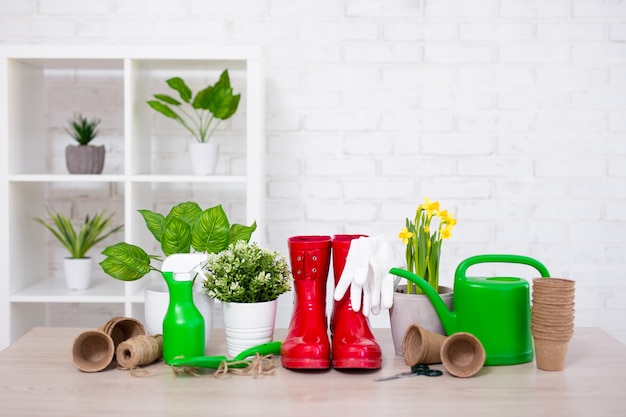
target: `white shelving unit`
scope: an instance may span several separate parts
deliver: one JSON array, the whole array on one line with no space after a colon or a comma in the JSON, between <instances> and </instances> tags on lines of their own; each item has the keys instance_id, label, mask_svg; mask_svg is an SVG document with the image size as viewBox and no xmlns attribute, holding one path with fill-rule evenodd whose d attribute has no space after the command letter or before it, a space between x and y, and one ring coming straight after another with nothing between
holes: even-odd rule
<instances>
[{"instance_id":1,"label":"white shelving unit","mask_svg":"<svg viewBox=\"0 0 626 417\"><path fill-rule=\"evenodd\" d=\"M139 317L143 315L143 287L147 278L131 283L119 282L105 275L95 262L94 283L87 291L69 291L61 278L54 280L50 265L60 261L51 254L49 233L31 219L45 214L45 206L52 200L62 207L81 201L108 201L125 225L123 240L143 246L155 243L137 210L146 208L162 212L176 203L189 200L197 201L204 208L229 200L235 214L229 213L230 220L251 223L256 220L259 226L253 238L261 244L264 240L264 101L261 50L256 48L223 47L79 46L0 45L0 231L0 256L2 271L0 278L0 350L34 327L46 325L46 305L50 303L106 303L123 305L124 315ZM225 161L214 176L200 177L191 175L184 147L191 139L186 137L173 140L168 136L174 124L152 110L145 103L155 92L168 93L165 79L178 74L185 79L214 82L225 67L229 72L235 92L243 94L239 110L219 133L228 138L219 144ZM64 145L55 146L50 132L63 126L50 126L50 114L57 110L45 91L54 91L54 80L65 77L88 78L92 73L120 92L117 136L109 138L105 171L100 175L69 175L61 164ZM117 158L109 154L110 149L117 150ZM175 158L167 159L173 152L178 152Z\"/></svg>"}]
</instances>

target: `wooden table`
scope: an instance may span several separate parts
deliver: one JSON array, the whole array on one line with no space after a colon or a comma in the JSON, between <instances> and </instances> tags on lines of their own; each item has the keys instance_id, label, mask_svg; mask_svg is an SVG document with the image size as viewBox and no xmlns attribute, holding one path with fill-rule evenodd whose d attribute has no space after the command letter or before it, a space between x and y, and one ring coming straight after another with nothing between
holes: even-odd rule
<instances>
[{"instance_id":1,"label":"wooden table","mask_svg":"<svg viewBox=\"0 0 626 417\"><path fill-rule=\"evenodd\" d=\"M601 417L626 415L626 346L598 328L578 328L571 343L566 369L560 373L538 370L533 362L513 366L485 367L475 377L464 379L456 378L446 373L440 377L419 377L375 383L374 378L408 370L401 357L394 355L389 329L374 329L384 353L383 368L377 371L292 371L281 368L277 358L275 375L258 377L230 375L221 379L205 376L176 375L162 363L146 368L151 376L136 377L125 371L112 368L99 373L83 373L76 369L70 358L71 341L83 329L67 328L35 328L0 354L0 416L81 416L244 416L375 416L379 417L410 416L588 416ZM223 330L215 328L210 347L210 354L222 355L226 352ZM284 336L285 330L277 330L275 336L277 340ZM443 365L432 365L439 370Z\"/></svg>"}]
</instances>

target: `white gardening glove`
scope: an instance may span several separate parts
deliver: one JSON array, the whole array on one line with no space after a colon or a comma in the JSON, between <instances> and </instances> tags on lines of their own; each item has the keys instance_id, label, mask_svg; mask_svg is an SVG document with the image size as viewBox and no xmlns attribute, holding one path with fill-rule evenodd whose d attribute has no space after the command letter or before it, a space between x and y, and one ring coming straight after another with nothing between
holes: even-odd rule
<instances>
[{"instance_id":1,"label":"white gardening glove","mask_svg":"<svg viewBox=\"0 0 626 417\"><path fill-rule=\"evenodd\" d=\"M369 316L369 313L379 314L381 307L387 309L393 305L394 276L388 273L392 267L405 268L405 260L387 241L380 237L360 237L360 238L352 240L342 275L334 291L334 299L340 301L350 286L351 305L354 311L362 310L365 316Z\"/></svg>"}]
</instances>

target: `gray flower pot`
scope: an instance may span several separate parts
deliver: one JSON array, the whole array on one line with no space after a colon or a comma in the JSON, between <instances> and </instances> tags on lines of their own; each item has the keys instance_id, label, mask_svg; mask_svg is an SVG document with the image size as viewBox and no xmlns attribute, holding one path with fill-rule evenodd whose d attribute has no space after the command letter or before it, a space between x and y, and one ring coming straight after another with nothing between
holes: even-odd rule
<instances>
[{"instance_id":1,"label":"gray flower pot","mask_svg":"<svg viewBox=\"0 0 626 417\"><path fill-rule=\"evenodd\" d=\"M105 148L103 145L99 146L87 145L68 145L65 150L66 158L66 165L70 174L100 174L104 168Z\"/></svg>"}]
</instances>

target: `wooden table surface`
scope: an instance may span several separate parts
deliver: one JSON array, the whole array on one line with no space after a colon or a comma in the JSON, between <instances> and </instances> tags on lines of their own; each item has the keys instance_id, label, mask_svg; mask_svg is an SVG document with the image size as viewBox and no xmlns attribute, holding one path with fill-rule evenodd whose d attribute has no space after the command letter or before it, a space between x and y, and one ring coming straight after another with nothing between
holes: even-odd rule
<instances>
[{"instance_id":1,"label":"wooden table surface","mask_svg":"<svg viewBox=\"0 0 626 417\"><path fill-rule=\"evenodd\" d=\"M376 416L380 417L429 415L498 417L513 416L626 416L626 346L598 328L577 328L571 344L566 369L560 372L539 371L533 362L518 365L484 367L475 377L462 379L448 375L441 364L430 366L445 371L442 377L417 377L375 383L374 378L408 370L402 359L394 354L389 329L374 329L376 336L383 350L383 368L376 371L293 371L281 368L279 358L275 360L276 374L258 378L230 375L220 379L209 376L176 375L162 363L147 367L150 376L133 376L127 371L111 368L99 373L81 373L71 361L70 350L73 338L84 329L68 328L36 328L0 353L0 416L64 416L217 416ZM210 355L225 355L224 330L214 329L209 350ZM276 329L275 340L284 336L286 330Z\"/></svg>"}]
</instances>

